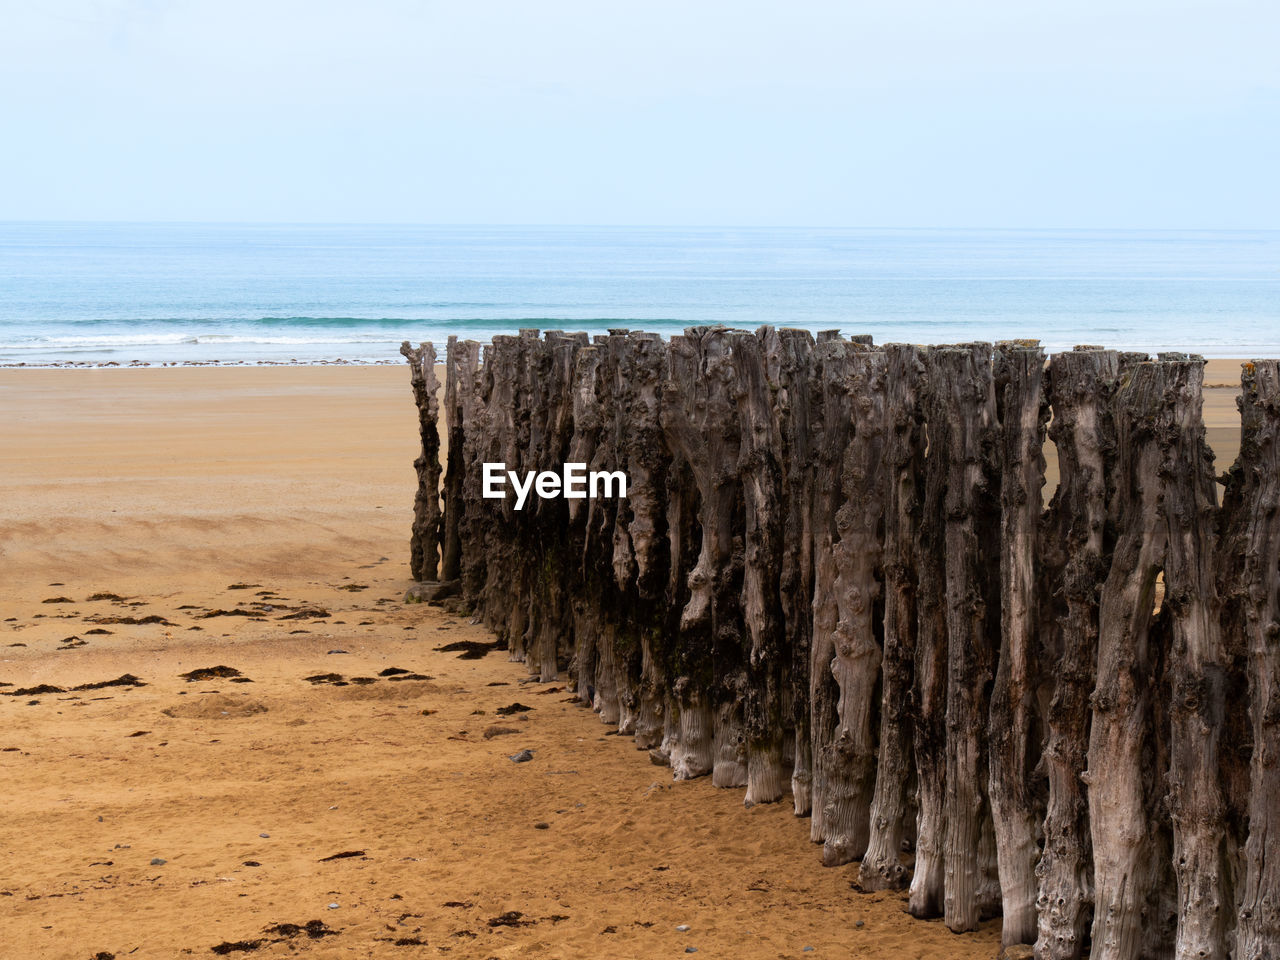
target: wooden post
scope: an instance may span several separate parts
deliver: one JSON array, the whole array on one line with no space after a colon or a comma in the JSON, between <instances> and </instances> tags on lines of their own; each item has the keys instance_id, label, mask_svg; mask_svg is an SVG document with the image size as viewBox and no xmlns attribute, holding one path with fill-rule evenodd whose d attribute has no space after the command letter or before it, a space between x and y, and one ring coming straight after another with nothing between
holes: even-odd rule
<instances>
[{"instance_id":1,"label":"wooden post","mask_svg":"<svg viewBox=\"0 0 1280 960\"><path fill-rule=\"evenodd\" d=\"M1157 712L1163 637L1153 626L1157 579L1165 554L1168 531L1163 518L1161 472L1165 467L1160 441L1174 425L1166 395L1168 371L1163 363L1139 362L1122 369L1122 380L1113 400L1117 435L1116 495L1109 514L1120 529L1111 565L1100 596L1097 675L1086 773L1094 870L1095 905L1091 954L1092 960L1127 960L1168 955L1172 931L1161 888L1167 867L1156 835L1165 772L1158 748Z\"/></svg>"},{"instance_id":2,"label":"wooden post","mask_svg":"<svg viewBox=\"0 0 1280 960\"><path fill-rule=\"evenodd\" d=\"M886 489L884 463L886 384L886 355L880 350L851 352L846 385L855 429L844 455L841 473L842 501L835 518L839 536L833 548L837 574L834 589L837 611L832 669L838 687L837 726L825 759L826 785L824 800L824 865L834 866L862 858L867 848L876 767L875 692L879 682L882 656L876 613L882 596L881 569Z\"/></svg>"},{"instance_id":3,"label":"wooden post","mask_svg":"<svg viewBox=\"0 0 1280 960\"><path fill-rule=\"evenodd\" d=\"M791 785L794 811L797 816L809 815L811 800L811 752L809 698L809 663L812 629L813 569L813 492L814 486L812 421L814 339L806 330L765 328L764 337L772 397L779 426L780 456L785 514L779 584L785 648L783 669L784 723L791 729Z\"/></svg>"},{"instance_id":4,"label":"wooden post","mask_svg":"<svg viewBox=\"0 0 1280 960\"><path fill-rule=\"evenodd\" d=\"M743 530L744 557L741 610L748 643L746 650L746 698L744 713L746 733L747 773L745 805L776 802L783 796L783 739L784 628L781 587L785 511L782 468L783 444L766 357L767 342L773 333L768 327L756 334L733 337L731 361L737 387L736 398L740 436L738 470L744 503Z\"/></svg>"},{"instance_id":5,"label":"wooden post","mask_svg":"<svg viewBox=\"0 0 1280 960\"><path fill-rule=\"evenodd\" d=\"M1280 709L1280 545L1280 360L1262 360L1244 364L1240 404L1242 423L1240 458L1231 471L1224 503L1228 543L1238 549L1233 595L1236 629L1248 666L1248 701L1253 747L1249 768L1248 829L1240 888L1235 957L1239 960L1274 960L1280 939Z\"/></svg>"},{"instance_id":6,"label":"wooden post","mask_svg":"<svg viewBox=\"0 0 1280 960\"><path fill-rule=\"evenodd\" d=\"M1172 648L1169 659L1171 736L1168 804L1173 824L1173 851L1178 893L1178 919L1175 946L1176 960L1224 960L1228 955L1226 934L1232 925L1234 909L1235 853L1227 826L1225 801L1222 793L1221 738L1225 722L1227 665L1216 579L1217 505L1212 453L1207 447L1201 414L1204 359L1180 354L1162 354L1160 366L1166 371L1164 397L1170 430L1157 439L1165 457L1161 467L1163 517L1168 531L1164 605L1170 610Z\"/></svg>"},{"instance_id":7,"label":"wooden post","mask_svg":"<svg viewBox=\"0 0 1280 960\"><path fill-rule=\"evenodd\" d=\"M839 611L835 587L838 572L834 547L839 537L836 514L842 497L841 474L845 453L854 430L848 385L851 352L862 347L843 340L829 339L818 342L815 352L816 400L821 412L815 419L821 430L814 443L815 475L813 510L814 583L809 688L812 771L812 794L811 841L824 844L826 838L825 819L831 742L837 729L839 690L832 673Z\"/></svg>"},{"instance_id":8,"label":"wooden post","mask_svg":"<svg viewBox=\"0 0 1280 960\"><path fill-rule=\"evenodd\" d=\"M1000 621L1000 651L989 711L989 786L1002 906L1002 941L1005 945L1034 943L1037 937L1037 887L1035 871L1040 855L1038 833L1043 816L1034 771L1040 759L1041 725L1036 706L1040 666L1038 662L1040 545L1039 541L1045 462L1042 450L1049 410L1044 393L1044 353L1033 340L997 344L995 360L996 397L1001 420Z\"/></svg>"},{"instance_id":9,"label":"wooden post","mask_svg":"<svg viewBox=\"0 0 1280 960\"><path fill-rule=\"evenodd\" d=\"M1092 918L1092 863L1086 791L1082 780L1089 737L1089 699L1095 682L1098 633L1098 594L1109 564L1115 537L1106 520L1110 486L1114 481L1116 441L1110 405L1120 365L1116 352L1099 348L1079 347L1052 357L1049 380L1053 420L1049 429L1058 453L1060 480L1050 507L1045 539L1046 551L1055 557L1042 568L1040 592L1046 603L1061 589L1062 598L1048 617L1042 636L1041 658L1049 699L1043 760L1048 782L1043 851L1037 869L1038 888L1036 957L1040 960L1078 960L1083 954Z\"/></svg>"},{"instance_id":10,"label":"wooden post","mask_svg":"<svg viewBox=\"0 0 1280 960\"><path fill-rule=\"evenodd\" d=\"M411 536L411 574L415 580L435 580L438 572L440 536L441 532L439 439L438 422L438 382L434 369L436 354L433 344L426 342L414 348L406 341L401 344L400 352L410 363L411 383L418 411L421 452L414 464L418 479Z\"/></svg>"},{"instance_id":11,"label":"wooden post","mask_svg":"<svg viewBox=\"0 0 1280 960\"><path fill-rule=\"evenodd\" d=\"M463 500L466 424L472 415L480 353L478 344L473 341L459 342L455 335L448 338L446 358L445 417L447 444L447 462L444 484L444 515L441 554L441 580L454 580L461 576L461 542L460 525L464 507Z\"/></svg>"},{"instance_id":12,"label":"wooden post","mask_svg":"<svg viewBox=\"0 0 1280 960\"><path fill-rule=\"evenodd\" d=\"M891 344L885 346L887 361L886 429L884 454L886 497L885 505L883 662L879 744L868 848L859 869L858 880L864 890L903 889L909 880L901 855L909 808L909 788L913 779L911 739L915 716L911 708L917 623L916 598L917 583L916 550L923 480L924 441L919 393L923 371L920 349L911 345Z\"/></svg>"},{"instance_id":13,"label":"wooden post","mask_svg":"<svg viewBox=\"0 0 1280 960\"><path fill-rule=\"evenodd\" d=\"M988 759L984 731L989 709L988 697L998 639L999 584L985 559L999 557L999 479L996 470L997 425L990 344L978 343L937 350L935 367L946 402L948 471L946 501L945 551L947 640L946 773L943 846L945 863L944 921L955 933L975 929L982 918L981 894L987 867L979 853L984 823L990 815L986 793Z\"/></svg>"},{"instance_id":14,"label":"wooden post","mask_svg":"<svg viewBox=\"0 0 1280 960\"><path fill-rule=\"evenodd\" d=\"M945 857L943 846L945 827L948 650L946 588L946 504L951 430L947 413L946 383L940 360L941 347L928 347L924 357L925 372L922 393L927 444L924 460L924 488L916 543L917 569L917 625L915 669L913 746L916 766L918 812L915 866L909 889L908 911L917 918L932 918L943 914Z\"/></svg>"}]
</instances>

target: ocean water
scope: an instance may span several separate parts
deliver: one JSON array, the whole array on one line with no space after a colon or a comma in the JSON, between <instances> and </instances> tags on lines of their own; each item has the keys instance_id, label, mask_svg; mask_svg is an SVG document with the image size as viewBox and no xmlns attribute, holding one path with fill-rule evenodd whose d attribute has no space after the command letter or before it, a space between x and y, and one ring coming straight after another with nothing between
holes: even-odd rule
<instances>
[{"instance_id":1,"label":"ocean water","mask_svg":"<svg viewBox=\"0 0 1280 960\"><path fill-rule=\"evenodd\" d=\"M877 342L933 343L1035 337L1053 351L1084 342L1147 351L1178 349L1213 356L1280 356L1280 231L1184 231L926 230L49 223L0 223L0 364L132 361L396 361L401 340L443 342L451 334L483 340L524 327L600 332L619 327L672 334L692 324L719 323L750 329L765 323L873 334Z\"/></svg>"}]
</instances>

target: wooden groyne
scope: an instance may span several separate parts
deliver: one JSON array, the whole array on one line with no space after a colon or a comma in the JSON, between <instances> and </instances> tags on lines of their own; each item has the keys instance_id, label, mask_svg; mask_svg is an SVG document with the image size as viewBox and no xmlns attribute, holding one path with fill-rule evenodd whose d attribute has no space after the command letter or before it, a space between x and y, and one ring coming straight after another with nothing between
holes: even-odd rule
<instances>
[{"instance_id":1,"label":"wooden groyne","mask_svg":"<svg viewBox=\"0 0 1280 960\"><path fill-rule=\"evenodd\" d=\"M856 862L863 889L909 888L909 911L963 931L1001 915L1005 944L1034 944L1037 958L1280 958L1280 361L1244 364L1240 459L1218 478L1201 419L1202 359L1172 352L1156 358L1086 346L1047 358L1035 341L920 347L765 327L754 333L706 326L669 339L635 332L498 336L488 348L450 338L445 364L446 467L441 488L433 348L408 348L424 441L411 550L415 577L460 580L461 602L507 643L511 657L545 682L567 671L581 700L681 779L706 776L757 804L791 799L828 866ZM592 471L625 473L626 497L485 497L484 463L525 475L577 463ZM1056 447L1061 480L1044 504L1046 438Z\"/></svg>"}]
</instances>

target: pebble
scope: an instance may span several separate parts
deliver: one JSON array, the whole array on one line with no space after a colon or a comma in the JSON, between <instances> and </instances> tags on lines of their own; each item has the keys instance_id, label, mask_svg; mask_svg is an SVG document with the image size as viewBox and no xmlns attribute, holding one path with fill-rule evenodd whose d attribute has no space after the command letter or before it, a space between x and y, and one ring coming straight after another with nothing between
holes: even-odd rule
<instances>
[{"instance_id":1,"label":"pebble","mask_svg":"<svg viewBox=\"0 0 1280 960\"><path fill-rule=\"evenodd\" d=\"M549 829L550 825L548 822L540 821L534 824L534 828L540 830L545 830Z\"/></svg>"},{"instance_id":2,"label":"pebble","mask_svg":"<svg viewBox=\"0 0 1280 960\"><path fill-rule=\"evenodd\" d=\"M690 930L690 926L686 924L680 924L675 929L680 932L686 932Z\"/></svg>"},{"instance_id":3,"label":"pebble","mask_svg":"<svg viewBox=\"0 0 1280 960\"><path fill-rule=\"evenodd\" d=\"M332 649L326 652L328 655L347 654L348 651L341 649Z\"/></svg>"},{"instance_id":4,"label":"pebble","mask_svg":"<svg viewBox=\"0 0 1280 960\"><path fill-rule=\"evenodd\" d=\"M165 859L157 857L158 858L153 858L150 862L151 865L164 865L168 862Z\"/></svg>"},{"instance_id":5,"label":"pebble","mask_svg":"<svg viewBox=\"0 0 1280 960\"><path fill-rule=\"evenodd\" d=\"M261 838L268 838L271 836L267 833L260 833L259 836Z\"/></svg>"},{"instance_id":6,"label":"pebble","mask_svg":"<svg viewBox=\"0 0 1280 960\"><path fill-rule=\"evenodd\" d=\"M815 949L811 946L804 946L802 950L802 952L813 952L814 950Z\"/></svg>"},{"instance_id":7,"label":"pebble","mask_svg":"<svg viewBox=\"0 0 1280 960\"><path fill-rule=\"evenodd\" d=\"M337 909L341 906L336 902L334 903L330 903L327 908L332 910L333 909Z\"/></svg>"},{"instance_id":8,"label":"pebble","mask_svg":"<svg viewBox=\"0 0 1280 960\"><path fill-rule=\"evenodd\" d=\"M860 920L858 920L855 924L855 928L860 928L864 926L864 921Z\"/></svg>"},{"instance_id":9,"label":"pebble","mask_svg":"<svg viewBox=\"0 0 1280 960\"><path fill-rule=\"evenodd\" d=\"M533 752L529 749L524 749L514 755L511 755L509 758L512 762L519 763L527 762L533 759Z\"/></svg>"},{"instance_id":10,"label":"pebble","mask_svg":"<svg viewBox=\"0 0 1280 960\"><path fill-rule=\"evenodd\" d=\"M695 953L699 950L695 947L685 947L685 953Z\"/></svg>"}]
</instances>

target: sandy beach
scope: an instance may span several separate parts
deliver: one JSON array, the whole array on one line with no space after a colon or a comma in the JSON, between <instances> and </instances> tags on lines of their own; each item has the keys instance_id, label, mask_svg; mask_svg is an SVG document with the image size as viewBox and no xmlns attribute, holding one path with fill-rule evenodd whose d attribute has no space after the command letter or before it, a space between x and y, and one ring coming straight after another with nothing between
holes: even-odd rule
<instances>
[{"instance_id":1,"label":"sandy beach","mask_svg":"<svg viewBox=\"0 0 1280 960\"><path fill-rule=\"evenodd\" d=\"M564 683L535 684L499 650L469 660L444 645L491 640L484 629L425 605L405 604L417 424L405 367L286 367L0 370L0 768L5 864L0 875L0 954L18 957L316 956L651 957L697 953L709 957L993 958L999 951L998 920L961 937L903 913L904 894L855 892L856 865L825 870L787 803L743 809L740 790L714 790L708 779L679 783L570 699ZM1206 372L1205 420L1221 473L1237 455L1239 361L1212 360ZM524 748L534 754L526 764L508 759Z\"/></svg>"}]
</instances>

